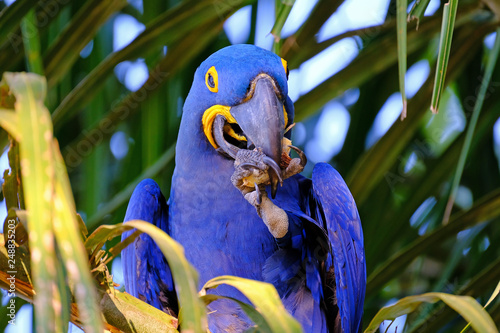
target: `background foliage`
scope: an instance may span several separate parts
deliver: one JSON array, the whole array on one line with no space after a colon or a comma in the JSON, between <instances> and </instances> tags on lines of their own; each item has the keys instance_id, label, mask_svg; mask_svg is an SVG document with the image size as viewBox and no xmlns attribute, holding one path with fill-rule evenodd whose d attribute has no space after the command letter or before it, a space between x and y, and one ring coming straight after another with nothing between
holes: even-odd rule
<instances>
[{"instance_id":1,"label":"background foliage","mask_svg":"<svg viewBox=\"0 0 500 333\"><path fill-rule=\"evenodd\" d=\"M420 0L410 16L421 17L408 23L407 34L400 35L398 52L398 8L406 8L395 1L389 1L384 24L353 30L320 41L315 36L328 19L348 1L319 0L297 31L275 43L272 48L287 60L292 73L290 83L297 78L293 70L307 68L308 61L342 40L352 37L359 52L351 62L308 92L300 94L295 103L297 127L294 142L314 155L308 143L318 143L319 129L326 121L331 101L342 104L349 114L348 129L341 151L329 160L345 178L357 202L364 228L368 279L365 318L366 325L381 307L405 296L433 291L472 296L484 305L500 279L500 178L498 157L500 153L500 65L491 70L491 83L484 83L484 99L480 93L492 51L483 41L499 27L500 7L494 0L462 0L458 6L443 90L437 115L432 115L430 109L434 86L434 69L439 68L438 53L444 1L431 16L422 16L429 1ZM195 69L209 54L231 43L223 23L240 8L251 6L250 32L246 42L253 43L260 33L258 7L269 8L268 1L237 0L163 1L128 2L124 1L17 0L9 6L0 1L0 73L27 70L47 77L46 105L52 116L54 131L68 170L77 209L91 234L101 224L115 224L122 221L127 201L137 181L150 176L169 194L175 143L183 101L188 92ZM432 69L426 81L407 102L407 118L395 121L388 131L374 136L375 125L383 115L386 104L400 88L401 74L424 59ZM405 330L409 332L460 331L467 323L453 311L438 303L421 308L406 318ZM113 26L123 13L145 25L145 29L124 47L114 50ZM128 90L123 69L137 58L148 68L149 76L132 90ZM278 36L291 6L277 2L278 13L273 33ZM482 103L473 135L466 136L477 100ZM500 304L497 300L486 308L497 325L500 321ZM452 205L448 205L454 178L459 184ZM461 153L466 156L463 172L456 172ZM0 129L0 145L8 146L8 135ZM402 321L393 324L402 332ZM117 242L112 240L107 245L111 249ZM403 44L408 57L405 66ZM320 143L329 146L328 137ZM447 204L452 214L447 218Z\"/></svg>"}]
</instances>

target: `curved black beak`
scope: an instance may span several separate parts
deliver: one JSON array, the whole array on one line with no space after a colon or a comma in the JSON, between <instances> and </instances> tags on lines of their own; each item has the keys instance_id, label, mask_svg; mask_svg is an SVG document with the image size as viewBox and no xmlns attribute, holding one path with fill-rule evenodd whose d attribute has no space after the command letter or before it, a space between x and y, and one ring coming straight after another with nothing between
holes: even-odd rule
<instances>
[{"instance_id":1,"label":"curved black beak","mask_svg":"<svg viewBox=\"0 0 500 333\"><path fill-rule=\"evenodd\" d=\"M264 74L257 76L252 84L253 95L245 102L239 105L231 107L230 112L237 122L247 139L249 144L253 144L257 148L261 148L263 153L280 165L282 153L282 141L284 134L284 128L285 124L283 103L281 101L271 78ZM271 183L271 194L274 199L279 181L281 176L276 174L273 168L269 168L269 176Z\"/></svg>"}]
</instances>

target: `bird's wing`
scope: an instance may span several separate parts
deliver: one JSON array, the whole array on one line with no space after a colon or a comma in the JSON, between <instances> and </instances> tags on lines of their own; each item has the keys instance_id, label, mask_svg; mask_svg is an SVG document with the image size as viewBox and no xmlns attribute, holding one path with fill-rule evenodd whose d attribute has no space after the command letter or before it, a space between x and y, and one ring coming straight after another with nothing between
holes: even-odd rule
<instances>
[{"instance_id":1,"label":"bird's wing","mask_svg":"<svg viewBox=\"0 0 500 333\"><path fill-rule=\"evenodd\" d=\"M355 333L361 331L361 322L366 284L366 270L362 228L355 202L346 184L338 172L327 163L319 163L314 168L312 178L312 194L308 205L309 215L322 225L327 232L331 248L326 260L323 275L323 289L325 305L328 313L326 317L332 316L331 310L336 311L335 302L338 309L339 318L344 332L350 332ZM335 285L335 294L332 292Z\"/></svg>"},{"instance_id":2,"label":"bird's wing","mask_svg":"<svg viewBox=\"0 0 500 333\"><path fill-rule=\"evenodd\" d=\"M161 310L174 315L178 313L177 299L170 269L164 256L153 240L147 234L143 234L122 251L122 263L126 292L152 305ZM143 220L151 223L168 233L168 205L158 185L152 179L146 179L136 186L128 205L124 222L138 219ZM129 236L134 230L122 233L122 240Z\"/></svg>"}]
</instances>

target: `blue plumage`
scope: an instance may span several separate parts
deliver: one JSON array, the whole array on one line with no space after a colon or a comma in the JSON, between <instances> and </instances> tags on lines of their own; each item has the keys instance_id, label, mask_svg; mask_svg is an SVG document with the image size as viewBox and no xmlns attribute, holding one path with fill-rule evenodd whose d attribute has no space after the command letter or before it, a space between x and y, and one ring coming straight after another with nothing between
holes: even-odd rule
<instances>
[{"instance_id":1,"label":"blue plumage","mask_svg":"<svg viewBox=\"0 0 500 333\"><path fill-rule=\"evenodd\" d=\"M303 326L305 332L360 332L366 277L362 229L355 203L345 183L337 171L327 164L316 164L311 180L296 174L284 180L271 203L286 213L287 231L284 236L275 238L252 205L230 179L235 172L235 156L231 157L231 149L225 149L219 143L226 139L235 150L253 149L250 144L259 141L258 136L229 122L230 115L225 113L224 138L217 141L218 149L207 139L207 130L216 132L216 122L206 125L202 120L214 105L225 106L230 112L251 99L257 98L260 83L266 80L269 93L263 97L275 99L274 110L287 113L275 115L284 118L285 127L293 122L293 105L287 94L286 64L276 55L251 45L235 45L218 51L201 64L196 72L191 90L185 103L176 152L176 163L168 207L157 185L151 180L145 180L135 190L130 201L125 220L142 219L155 224L184 246L187 259L196 267L200 274L200 286L213 277L226 274L270 282L276 287L286 308ZM160 251L148 236L144 235L122 252L126 288L128 292L165 311L173 313L178 311L171 275L167 264ZM211 332L242 331L254 325L234 303L218 300L210 305L209 324ZM244 300L244 296L230 287L218 287L214 292ZM216 83L208 75L212 66L217 70ZM272 174L269 170L271 182L266 191L271 194ZM276 162L280 162L281 146L278 151ZM212 84L217 85L216 92L212 91ZM239 135L231 135L230 128ZM267 125L263 118L262 128Z\"/></svg>"},{"instance_id":2,"label":"blue plumage","mask_svg":"<svg viewBox=\"0 0 500 333\"><path fill-rule=\"evenodd\" d=\"M178 312L177 298L175 292L171 273L165 258L160 250L148 235L143 234L138 237L134 243L122 251L122 265L128 293L149 303L157 308L174 315ZM168 233L168 207L158 185L152 179L145 179L137 186L130 200L124 221L137 220L142 220L151 222L164 231ZM128 237L134 231L123 232L122 239Z\"/></svg>"}]
</instances>

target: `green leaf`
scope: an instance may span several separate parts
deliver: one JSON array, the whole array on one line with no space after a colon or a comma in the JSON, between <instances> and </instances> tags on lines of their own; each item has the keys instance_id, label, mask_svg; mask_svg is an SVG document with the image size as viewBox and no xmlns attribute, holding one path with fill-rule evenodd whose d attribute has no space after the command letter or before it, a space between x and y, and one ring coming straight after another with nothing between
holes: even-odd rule
<instances>
[{"instance_id":1,"label":"green leaf","mask_svg":"<svg viewBox=\"0 0 500 333\"><path fill-rule=\"evenodd\" d=\"M10 110L0 109L0 126L4 128L16 141L20 142L21 140L21 135L19 127L18 115L13 111Z\"/></svg>"},{"instance_id":2,"label":"green leaf","mask_svg":"<svg viewBox=\"0 0 500 333\"><path fill-rule=\"evenodd\" d=\"M319 30L343 2L343 0L319 0L316 4L308 18L295 34L289 37L285 40L281 49L281 56L287 60L290 68L296 68L296 64L293 60L297 58L296 53L306 51L310 49L315 43L315 36Z\"/></svg>"},{"instance_id":3,"label":"green leaf","mask_svg":"<svg viewBox=\"0 0 500 333\"><path fill-rule=\"evenodd\" d=\"M469 211L455 214L449 224L440 227L431 233L420 237L387 260L367 277L367 294L371 294L387 283L399 273L414 259L420 255L434 248L448 238L455 235L462 230L482 222L487 221L500 215L500 189L490 194L478 202Z\"/></svg>"},{"instance_id":4,"label":"green leaf","mask_svg":"<svg viewBox=\"0 0 500 333\"><path fill-rule=\"evenodd\" d=\"M388 188L393 193L400 192L402 188L406 197L403 205L395 207L375 201L374 206L384 212L384 226L389 226L381 231L381 226L377 223L367 225L366 217L363 221L365 233L380 233L381 237L369 238L366 244L366 252L367 262L374 266L383 260L377 258L388 258L397 251L387 246L386 239L406 239L402 244L407 244L418 237L415 227L408 229L408 223L415 212L427 198L434 197L441 200L443 182L449 180L456 166L465 135L461 134L438 159L430 154L430 149L425 142L418 138L414 138L411 144L411 148L419 158L419 162L425 163L426 172L422 174L418 171L413 171L409 174L401 174L397 172L401 169L401 165L389 171L383 182L377 185L372 194L379 198L383 188ZM500 109L494 106L490 106L481 115L472 146L473 151L487 142L495 121L500 115ZM380 218L374 208L363 208L370 211L369 220L374 221ZM404 238L403 232L412 234L411 238ZM371 205L372 200L368 200L365 204ZM441 116L450 119L444 112ZM444 209L444 202L439 205ZM425 101L422 106L425 110Z\"/></svg>"},{"instance_id":5,"label":"green leaf","mask_svg":"<svg viewBox=\"0 0 500 333\"><path fill-rule=\"evenodd\" d=\"M397 0L397 33L398 55L399 88L402 98L403 108L401 114L401 120L406 119L407 109L407 102L405 90L405 76L407 68L407 24L406 20L407 0Z\"/></svg>"},{"instance_id":6,"label":"green leaf","mask_svg":"<svg viewBox=\"0 0 500 333\"><path fill-rule=\"evenodd\" d=\"M140 56L146 56L148 51L163 45L169 46L180 40L195 27L203 25L218 17L225 16L243 6L252 3L254 0L232 0L231 5L215 6L212 0L203 1L187 1L169 10L160 16L150 24L146 28L137 38L124 48L111 54L84 78L61 103L53 113L53 119L57 130L70 117L80 110L99 90L98 88L105 82L105 78L109 76L117 64L125 60L134 59Z\"/></svg>"},{"instance_id":7,"label":"green leaf","mask_svg":"<svg viewBox=\"0 0 500 333\"><path fill-rule=\"evenodd\" d=\"M103 205L87 222L87 226L90 228L96 227L107 215L112 213L128 201L136 186L145 178L151 178L157 175L161 171L173 160L175 153L175 143L152 165L148 168L139 176L133 181L131 182L118 193L114 195L112 199Z\"/></svg>"},{"instance_id":8,"label":"green leaf","mask_svg":"<svg viewBox=\"0 0 500 333\"><path fill-rule=\"evenodd\" d=\"M84 244L87 251L90 255L91 260L95 255L104 245L107 241L122 234L125 231L129 229L121 224L119 225L102 225L97 228L86 240ZM120 229L119 226L124 226Z\"/></svg>"},{"instance_id":9,"label":"green leaf","mask_svg":"<svg viewBox=\"0 0 500 333\"><path fill-rule=\"evenodd\" d=\"M493 300L497 297L500 292L500 282L499 282L496 287L494 291L485 305L484 308L488 307L488 305L490 305ZM466 326L461 332L465 332L471 324L470 321Z\"/></svg>"},{"instance_id":10,"label":"green leaf","mask_svg":"<svg viewBox=\"0 0 500 333\"><path fill-rule=\"evenodd\" d=\"M121 332L167 332L172 333L177 332L178 319L126 293L123 293L115 289L105 289L101 288L98 295L99 299L99 308L105 321L111 326L116 328ZM15 265L18 274L16 278L16 295L21 298L16 298L16 311L18 310L17 306L25 303L20 300L25 300L31 303L33 302L34 292L25 272L25 267L29 267L29 261L25 261L26 257L30 255L25 247L19 247ZM0 246L0 270L4 272L9 271L9 266L7 248ZM81 327L81 317L79 313L75 312L76 308L74 303L68 310L72 310L71 321ZM0 276L0 286L8 291L10 283L5 286L5 277L2 273ZM5 325L9 324L5 321Z\"/></svg>"},{"instance_id":11,"label":"green leaf","mask_svg":"<svg viewBox=\"0 0 500 333\"><path fill-rule=\"evenodd\" d=\"M184 250L182 246L176 242L162 230L150 223L137 220L111 226L105 225L100 227L89 236L85 244L87 249L92 253L99 251L106 241L123 233L123 232L134 228L149 235L156 243L166 258L172 273L173 279L179 302L179 307L183 312L182 323L183 330L195 332L204 332L207 326L205 308L197 292L198 276L196 271L186 259L184 255Z\"/></svg>"},{"instance_id":12,"label":"green leaf","mask_svg":"<svg viewBox=\"0 0 500 333\"><path fill-rule=\"evenodd\" d=\"M21 189L22 184L21 183L19 155L19 143L11 139L7 156L8 156L10 170L3 170L3 183L1 187L3 192L7 213L6 220L12 218L17 217L17 212L21 207L24 208L24 201ZM19 245L28 240L26 231L22 223L18 219L15 224L15 242ZM3 237L5 244L9 244L9 233L8 229L9 225L5 220L3 227Z\"/></svg>"},{"instance_id":13,"label":"green leaf","mask_svg":"<svg viewBox=\"0 0 500 333\"><path fill-rule=\"evenodd\" d=\"M417 307L423 303L434 303L441 300L456 311L467 320L471 322L472 327L478 332L485 333L493 333L498 332L494 322L488 314L473 297L467 296L459 296L442 293L427 293L425 294L406 297L400 300L394 305L382 308L372 320L365 331L365 333L372 333L378 330L381 323L385 320L393 320L403 315L413 312Z\"/></svg>"},{"instance_id":14,"label":"green leaf","mask_svg":"<svg viewBox=\"0 0 500 333\"><path fill-rule=\"evenodd\" d=\"M52 138L52 128L48 111L42 104L46 94L46 83L44 79L35 74L23 73L19 74L5 73L4 78L16 98L16 111L18 115L22 140L20 147L21 170L26 206L29 213L28 226L30 233L29 240L31 255L31 269L33 282L37 295L34 301L37 321L37 329L41 332L53 332L62 330L63 324L59 319L61 315L61 306L58 312L55 306L47 306L47 304L61 304L57 281L55 243L52 227L52 215L55 175L55 168L51 152Z\"/></svg>"},{"instance_id":15,"label":"green leaf","mask_svg":"<svg viewBox=\"0 0 500 333\"><path fill-rule=\"evenodd\" d=\"M18 114L22 140L20 147L21 171L28 215L28 223L32 270L34 286L37 293L35 299L35 312L37 316L37 326L42 332L64 330L67 323L63 320L70 298L65 289L68 282L79 305L79 312L84 327L90 332L103 331L93 283L86 260L87 256L82 244L72 195L62 158L53 138L50 114L43 104L46 91L46 81L40 76L26 73L18 74L5 73L4 77L16 99L16 110ZM64 262L68 281L62 267L58 266L59 261L55 251L56 243Z\"/></svg>"},{"instance_id":16,"label":"green leaf","mask_svg":"<svg viewBox=\"0 0 500 333\"><path fill-rule=\"evenodd\" d=\"M500 258L496 258L483 269L477 273L470 279L468 279L465 285L460 287L457 291L453 292L457 295L467 295L475 297L480 294L496 285L500 278ZM423 320L408 331L412 333L417 332L421 332L426 330L430 332L436 331L446 323L450 321L456 316L454 311L449 308L441 306L438 306L435 310L429 313Z\"/></svg>"},{"instance_id":17,"label":"green leaf","mask_svg":"<svg viewBox=\"0 0 500 333\"><path fill-rule=\"evenodd\" d=\"M392 35L384 35L379 38L376 43L369 43L349 65L325 81L309 92L299 97L295 104L296 116L294 121L302 121L308 117L318 112L327 102L343 93L348 89L359 86L386 70L391 66L395 64L398 58L397 46L397 42ZM439 30L439 22L435 20L423 26L419 32L411 31L407 36L408 43L407 50L408 56L428 46L428 40L426 36L431 35ZM293 57L288 60L293 64ZM314 54L308 53L307 57L312 56ZM303 56L302 54L300 60L304 60ZM305 49L303 52L309 52Z\"/></svg>"},{"instance_id":18,"label":"green leaf","mask_svg":"<svg viewBox=\"0 0 500 333\"><path fill-rule=\"evenodd\" d=\"M496 287L494 291L487 302L484 307L487 308L500 293L500 280Z\"/></svg>"},{"instance_id":19,"label":"green leaf","mask_svg":"<svg viewBox=\"0 0 500 333\"><path fill-rule=\"evenodd\" d=\"M97 31L109 18L113 14L118 11L126 5L128 1L122 0L103 1L95 0L84 2L84 4L74 16L69 24L58 36L57 40L53 42L47 51L44 58L46 74L49 88L53 86L61 80L66 75L80 55L80 51L90 42L95 35Z\"/></svg>"},{"instance_id":20,"label":"green leaf","mask_svg":"<svg viewBox=\"0 0 500 333\"><path fill-rule=\"evenodd\" d=\"M443 15L443 19L442 23L438 57L435 74L434 88L431 103L431 110L434 114L438 112L440 98L445 86L445 80L452 41L454 27L458 4L458 0L449 0L449 2L444 5Z\"/></svg>"},{"instance_id":21,"label":"green leaf","mask_svg":"<svg viewBox=\"0 0 500 333\"><path fill-rule=\"evenodd\" d=\"M86 331L91 332L100 332L103 330L100 313L98 309L97 295L94 286L94 282L90 273L90 268L88 264L87 253L84 246L81 233L69 180L64 163L56 142L54 140L53 145L53 152L55 161L56 179L56 187L55 189L53 226L58 246L65 265L71 288L77 304L80 318Z\"/></svg>"},{"instance_id":22,"label":"green leaf","mask_svg":"<svg viewBox=\"0 0 500 333\"><path fill-rule=\"evenodd\" d=\"M385 135L374 145L360 156L346 178L346 181L358 205L362 205L376 186L388 176L390 176L389 170L396 162L401 155L403 150L414 137L415 133L420 129L421 121L428 110L428 102L432 93L432 78L430 76L417 93L410 101L409 105L413 112L409 112L407 121L401 122L395 122ZM487 31L476 30L474 31L467 31L457 37L457 48L452 55L449 65L449 74L446 80L451 80L458 76L461 69L474 55L474 50L481 46L481 41L484 35ZM428 27L427 23L418 33L423 33L423 29ZM473 27L467 28L473 30Z\"/></svg>"},{"instance_id":23,"label":"green leaf","mask_svg":"<svg viewBox=\"0 0 500 333\"><path fill-rule=\"evenodd\" d=\"M385 35L393 31L396 27L396 20L390 20L379 25L371 26L347 31L318 43L314 41L308 41L307 47L303 47L296 50L289 49L286 55L290 69L299 67L301 63L305 62L339 41L346 38L357 36L361 38L368 36ZM287 42L285 42L282 51L287 47ZM377 35L374 35L374 31L376 31Z\"/></svg>"},{"instance_id":24,"label":"green leaf","mask_svg":"<svg viewBox=\"0 0 500 333\"><path fill-rule=\"evenodd\" d=\"M460 155L453 180L449 198L443 220L443 224L447 223L453 207L464 168L471 145L472 140L481 109L483 105L484 101L498 57L500 50L500 27L496 32L496 37L494 46L490 53L484 74L484 78L481 82L480 89L476 100L471 118L469 122L464 143Z\"/></svg>"},{"instance_id":25,"label":"green leaf","mask_svg":"<svg viewBox=\"0 0 500 333\"><path fill-rule=\"evenodd\" d=\"M231 297L212 294L206 294L200 297L205 303L207 305L214 301L225 299L230 300L238 304L255 324L258 328L259 332L273 332L266 319L261 313L252 306L237 299Z\"/></svg>"},{"instance_id":26,"label":"green leaf","mask_svg":"<svg viewBox=\"0 0 500 333\"><path fill-rule=\"evenodd\" d=\"M281 36L281 31L285 23L294 4L295 0L288 0L286 1L281 1L281 3L277 8L277 16L274 24L272 28L270 33L274 36L275 42L276 43L280 42Z\"/></svg>"},{"instance_id":27,"label":"green leaf","mask_svg":"<svg viewBox=\"0 0 500 333\"><path fill-rule=\"evenodd\" d=\"M58 276L57 283L58 281L58 289L61 295L60 299L56 300L53 299L54 304L57 300L61 304L61 311L60 318L58 318L62 323L62 332L67 332L69 327L71 307L71 292L68 283L68 273L64 265L57 265L56 269ZM59 262L62 262L61 256L57 253L58 254L57 258Z\"/></svg>"},{"instance_id":28,"label":"green leaf","mask_svg":"<svg viewBox=\"0 0 500 333\"><path fill-rule=\"evenodd\" d=\"M27 67L30 72L38 74L43 76L44 70L41 55L41 50L40 41L37 24L36 14L34 9L31 9L23 19L21 23L21 27L25 52L25 56L27 57Z\"/></svg>"},{"instance_id":29,"label":"green leaf","mask_svg":"<svg viewBox=\"0 0 500 333\"><path fill-rule=\"evenodd\" d=\"M183 312L182 323L183 330L198 332L205 332L207 325L205 308L196 291L198 287L198 275L195 269L189 264L184 255L184 249L164 232L160 229L150 223L142 221L130 221L125 224L148 234L156 243L166 258L172 273L173 279L179 302L179 307Z\"/></svg>"},{"instance_id":30,"label":"green leaf","mask_svg":"<svg viewBox=\"0 0 500 333\"><path fill-rule=\"evenodd\" d=\"M74 169L84 160L79 148L81 144L91 148L103 143L103 139L110 137L114 132L118 124L130 118L140 110L141 102L145 100L144 96L149 96L156 93L165 82L169 80L178 73L191 61L210 44L217 35L222 29L222 23L217 20L209 22L198 29L193 30L179 42L172 46L167 54L150 73L149 77L142 87L126 96L90 129L84 130L80 136L68 144L63 150L63 154L65 161L69 168ZM203 34L206 38L201 39L199 36ZM101 139L96 140L96 137Z\"/></svg>"},{"instance_id":31,"label":"green leaf","mask_svg":"<svg viewBox=\"0 0 500 333\"><path fill-rule=\"evenodd\" d=\"M142 156L141 160L143 169L145 169L153 164L161 156L168 131L165 127L166 118L164 100L165 87L162 85L158 92L150 93L141 106L141 125L142 129L141 146ZM154 1L144 2L143 9L143 21L146 25L152 21L162 13L166 11L168 4L162 1L156 2ZM146 56L145 62L148 68L153 68L157 64L159 59L164 58L164 51L162 47L158 47L157 50L147 57Z\"/></svg>"},{"instance_id":32,"label":"green leaf","mask_svg":"<svg viewBox=\"0 0 500 333\"><path fill-rule=\"evenodd\" d=\"M263 318L259 317L259 321L265 321L265 328L269 328L269 331L260 326L264 332L302 332L301 326L285 309L275 288L271 284L232 276L220 276L207 281L203 287L201 292L204 296L206 291L217 287L220 285L225 284L236 288L247 297ZM258 317L253 311L248 315Z\"/></svg>"},{"instance_id":33,"label":"green leaf","mask_svg":"<svg viewBox=\"0 0 500 333\"><path fill-rule=\"evenodd\" d=\"M136 238L140 236L142 232L138 230L136 230L124 240L120 241L118 244L108 250L110 255L107 258L105 262L106 265L111 262L114 258L120 254L122 250L126 248L126 247L134 242Z\"/></svg>"},{"instance_id":34,"label":"green leaf","mask_svg":"<svg viewBox=\"0 0 500 333\"><path fill-rule=\"evenodd\" d=\"M85 195L81 203L80 207L88 216L94 214L101 204L108 196L108 190L102 186L108 176L103 170L112 162L113 157L109 152L109 148L102 144L98 149L86 151L84 162L82 166L83 176L86 180L85 189L89 193L94 193L94 195ZM82 123L82 127L86 128L92 125L106 113L107 109L106 104L109 103L111 91L110 86L113 80L107 80L110 82L105 85L101 91L96 94L96 98L84 109L86 111L81 115ZM94 36L93 41L92 51L87 60L94 66L97 66L107 55L112 52L112 38L110 38L108 30L113 30L110 25L106 25ZM69 171L73 170L73 166L69 166Z\"/></svg>"},{"instance_id":35,"label":"green leaf","mask_svg":"<svg viewBox=\"0 0 500 333\"><path fill-rule=\"evenodd\" d=\"M408 22L412 21L413 20L417 20L417 27L416 25L417 31L420 21L424 15L425 11L427 8L430 2L430 0L417 0L412 7L409 14L408 15Z\"/></svg>"},{"instance_id":36,"label":"green leaf","mask_svg":"<svg viewBox=\"0 0 500 333\"><path fill-rule=\"evenodd\" d=\"M117 328L121 331L128 332L156 332L177 333L178 323L177 318L173 317L150 305L126 293L123 293L116 290L110 290L106 292L101 292L101 298L100 305L106 322Z\"/></svg>"},{"instance_id":37,"label":"green leaf","mask_svg":"<svg viewBox=\"0 0 500 333\"><path fill-rule=\"evenodd\" d=\"M0 46L4 43L19 25L22 19L39 0L20 0L14 2L8 7L1 11L0 16Z\"/></svg>"}]
</instances>

